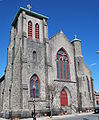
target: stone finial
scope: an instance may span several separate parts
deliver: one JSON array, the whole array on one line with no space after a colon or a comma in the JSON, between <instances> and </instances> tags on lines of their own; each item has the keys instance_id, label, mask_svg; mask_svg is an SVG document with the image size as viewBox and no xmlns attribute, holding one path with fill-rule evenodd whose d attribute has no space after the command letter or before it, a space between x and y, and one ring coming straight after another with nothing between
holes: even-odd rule
<instances>
[{"instance_id":1,"label":"stone finial","mask_svg":"<svg viewBox=\"0 0 99 120\"><path fill-rule=\"evenodd\" d=\"M31 7L32 8L30 4L28 4L27 7L30 12Z\"/></svg>"},{"instance_id":2,"label":"stone finial","mask_svg":"<svg viewBox=\"0 0 99 120\"><path fill-rule=\"evenodd\" d=\"M63 33L62 29L61 28L60 33Z\"/></svg>"}]
</instances>

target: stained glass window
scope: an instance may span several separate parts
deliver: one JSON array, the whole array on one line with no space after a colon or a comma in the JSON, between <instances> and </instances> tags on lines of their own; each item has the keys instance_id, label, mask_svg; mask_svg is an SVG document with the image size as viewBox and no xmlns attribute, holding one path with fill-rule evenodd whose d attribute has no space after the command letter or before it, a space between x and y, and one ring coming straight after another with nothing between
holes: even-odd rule
<instances>
[{"instance_id":1,"label":"stained glass window","mask_svg":"<svg viewBox=\"0 0 99 120\"><path fill-rule=\"evenodd\" d=\"M70 77L70 73L69 60L65 50L63 48L61 49L57 52L57 61L56 59L57 67L57 78L62 79L68 79L69 81Z\"/></svg>"},{"instance_id":2,"label":"stained glass window","mask_svg":"<svg viewBox=\"0 0 99 120\"><path fill-rule=\"evenodd\" d=\"M91 99L90 90L90 86L88 76L87 78L88 90L90 99Z\"/></svg>"},{"instance_id":3,"label":"stained glass window","mask_svg":"<svg viewBox=\"0 0 99 120\"><path fill-rule=\"evenodd\" d=\"M31 78L30 83L30 96L33 97L34 96L33 91L33 80Z\"/></svg>"},{"instance_id":4,"label":"stained glass window","mask_svg":"<svg viewBox=\"0 0 99 120\"><path fill-rule=\"evenodd\" d=\"M30 84L30 97L35 98L39 98L40 96L40 84L39 79L37 75L33 75L33 77L31 77ZM34 89L34 87L35 87L35 88Z\"/></svg>"},{"instance_id":5,"label":"stained glass window","mask_svg":"<svg viewBox=\"0 0 99 120\"><path fill-rule=\"evenodd\" d=\"M33 51L33 62L36 62L37 60L37 55L36 51Z\"/></svg>"},{"instance_id":6,"label":"stained glass window","mask_svg":"<svg viewBox=\"0 0 99 120\"><path fill-rule=\"evenodd\" d=\"M38 80L35 81L36 91L36 98L40 97L39 96L39 85Z\"/></svg>"},{"instance_id":7,"label":"stained glass window","mask_svg":"<svg viewBox=\"0 0 99 120\"><path fill-rule=\"evenodd\" d=\"M58 59L57 62L57 76L59 79L59 68Z\"/></svg>"}]
</instances>

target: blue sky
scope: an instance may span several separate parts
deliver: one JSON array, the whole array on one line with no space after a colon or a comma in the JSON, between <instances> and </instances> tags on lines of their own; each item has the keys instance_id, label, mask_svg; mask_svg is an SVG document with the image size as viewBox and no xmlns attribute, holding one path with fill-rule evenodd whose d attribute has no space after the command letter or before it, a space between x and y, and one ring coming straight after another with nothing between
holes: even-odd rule
<instances>
[{"instance_id":1,"label":"blue sky","mask_svg":"<svg viewBox=\"0 0 99 120\"><path fill-rule=\"evenodd\" d=\"M3 75L6 67L7 61L7 48L9 44L10 40L10 37L11 23L13 20L20 6L21 7L27 7L27 4L31 4L32 8L31 10L45 15L49 17L48 22L49 38L58 32L62 29L67 38L68 38L71 42L74 37L75 34L77 34L78 38L81 39L82 47L82 52L85 62L91 70L92 72L92 76L94 80L94 84L96 92L97 91L99 91L99 55L95 53L98 49L99 51L99 0L0 0L0 78Z\"/></svg>"}]
</instances>

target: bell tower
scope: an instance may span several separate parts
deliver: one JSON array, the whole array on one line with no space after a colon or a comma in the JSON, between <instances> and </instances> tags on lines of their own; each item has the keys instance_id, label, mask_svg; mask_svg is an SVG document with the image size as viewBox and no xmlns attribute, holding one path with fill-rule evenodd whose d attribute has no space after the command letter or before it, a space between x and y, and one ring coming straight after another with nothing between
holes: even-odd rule
<instances>
[{"instance_id":1,"label":"bell tower","mask_svg":"<svg viewBox=\"0 0 99 120\"><path fill-rule=\"evenodd\" d=\"M75 35L75 37L72 42L72 44L74 48L74 52L75 60L74 58L75 62L75 66L76 76L77 86L77 90L78 104L78 110L79 112L82 108L82 97L81 86L80 86L82 81L81 77L82 73L82 67L83 69L82 65L83 66L82 62L83 58L81 50L81 40L77 38L77 35Z\"/></svg>"},{"instance_id":2,"label":"bell tower","mask_svg":"<svg viewBox=\"0 0 99 120\"><path fill-rule=\"evenodd\" d=\"M38 104L36 106L43 104L46 105L46 90L47 78L46 73L47 75L46 54L46 46L48 39L48 30L47 21L48 17L37 13L32 11L31 10L31 6L29 5L27 5L28 9L21 7L20 8L17 13L11 25L12 25L12 28L10 38L10 44L8 50L8 67L10 63L10 67L11 71L10 75L9 80L7 83L8 84L10 80L10 83L10 84L8 88L10 90L9 103L7 104L5 99L4 105L5 107L8 106L7 109L11 108L10 109L12 112L12 117L14 113L15 114L18 116L21 116L18 114L21 114L21 109L24 113L25 110L30 109L32 110L32 106L31 105L33 101L32 101L30 89L30 80L32 76L36 75L38 76L39 84L39 88L36 89L39 90L40 97L39 95L39 101L35 104ZM37 107L36 110L40 110L42 108ZM45 104L44 102L42 103L41 101L45 101ZM10 102L10 106L8 105Z\"/></svg>"}]
</instances>

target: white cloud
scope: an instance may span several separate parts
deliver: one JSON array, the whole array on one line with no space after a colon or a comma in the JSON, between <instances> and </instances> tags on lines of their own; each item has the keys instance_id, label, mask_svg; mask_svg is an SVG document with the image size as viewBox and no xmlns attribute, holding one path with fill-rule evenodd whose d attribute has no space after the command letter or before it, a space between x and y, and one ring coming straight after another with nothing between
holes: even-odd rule
<instances>
[{"instance_id":1,"label":"white cloud","mask_svg":"<svg viewBox=\"0 0 99 120\"><path fill-rule=\"evenodd\" d=\"M94 66L98 63L93 63L91 64L90 65L90 66Z\"/></svg>"}]
</instances>

